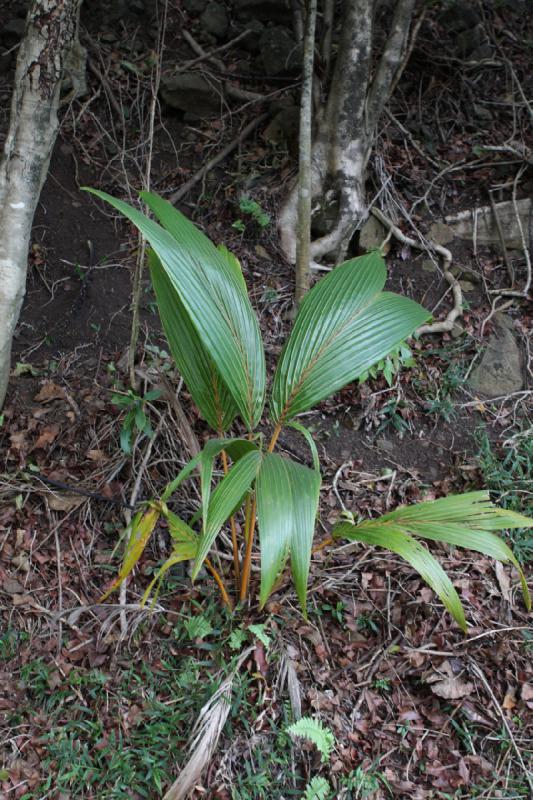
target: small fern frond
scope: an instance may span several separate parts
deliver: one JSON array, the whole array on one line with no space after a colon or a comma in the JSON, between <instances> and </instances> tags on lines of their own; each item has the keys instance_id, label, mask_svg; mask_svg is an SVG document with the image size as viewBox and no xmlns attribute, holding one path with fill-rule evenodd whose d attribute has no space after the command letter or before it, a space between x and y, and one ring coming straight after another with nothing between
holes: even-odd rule
<instances>
[{"instance_id":1,"label":"small fern frond","mask_svg":"<svg viewBox=\"0 0 533 800\"><path fill-rule=\"evenodd\" d=\"M303 800L327 800L328 797L331 791L330 785L326 779L320 776L315 776L309 783L306 788Z\"/></svg>"},{"instance_id":2,"label":"small fern frond","mask_svg":"<svg viewBox=\"0 0 533 800\"><path fill-rule=\"evenodd\" d=\"M287 728L287 733L293 738L302 738L311 741L316 747L321 755L321 759L323 763L327 761L335 744L335 739L331 730L327 728L318 720L308 717L303 717Z\"/></svg>"}]
</instances>

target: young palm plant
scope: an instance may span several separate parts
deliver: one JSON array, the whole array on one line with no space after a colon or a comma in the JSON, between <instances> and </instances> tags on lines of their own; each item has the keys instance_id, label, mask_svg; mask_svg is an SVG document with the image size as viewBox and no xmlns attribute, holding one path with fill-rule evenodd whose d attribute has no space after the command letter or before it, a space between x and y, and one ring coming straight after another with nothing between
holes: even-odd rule
<instances>
[{"instance_id":1,"label":"young palm plant","mask_svg":"<svg viewBox=\"0 0 533 800\"><path fill-rule=\"evenodd\" d=\"M226 577L217 570L208 557L222 528L230 521L234 575L241 602L248 598L257 519L260 559L259 602L264 606L289 560L296 591L304 614L321 480L317 450L310 433L296 418L382 360L428 318L428 312L412 300L384 290L386 267L378 251L346 261L317 283L302 301L295 324L278 362L270 394L269 413L274 430L268 443L258 428L264 412L266 389L265 357L258 322L251 306L239 262L224 246L216 247L196 226L159 196L145 192L140 195L160 224L125 203L97 190L90 190L133 222L150 243L149 265L161 320L174 360L201 415L216 434L164 490L159 500L150 501L132 520L120 574L105 594L103 600L130 575L161 516L167 519L173 550L144 594L145 602L168 569L181 561L191 560L193 581L204 564L213 575L228 606L233 605ZM520 565L507 545L492 532L497 529L532 527L532 520L494 506L485 492L474 492L400 509L377 519L360 522L344 516L334 528L329 543L342 539L384 547L402 556L433 589L461 627L466 630L465 613L452 582L430 551L418 541L419 537L474 549L515 566L519 573L526 605L530 608L530 597ZM174 514L166 505L181 483L198 472L201 501L198 512L187 522ZM274 452L282 428L294 427L307 440L312 457L313 469ZM238 417L248 433L239 439L225 435ZM239 541L235 516L243 510L244 538ZM213 490L215 465L220 457L224 474Z\"/></svg>"}]
</instances>

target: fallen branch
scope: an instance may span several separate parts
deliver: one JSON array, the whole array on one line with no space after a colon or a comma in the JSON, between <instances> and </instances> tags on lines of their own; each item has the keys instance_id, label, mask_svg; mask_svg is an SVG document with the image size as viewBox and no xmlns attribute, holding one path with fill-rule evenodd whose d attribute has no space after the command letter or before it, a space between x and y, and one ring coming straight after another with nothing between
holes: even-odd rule
<instances>
[{"instance_id":1,"label":"fallen branch","mask_svg":"<svg viewBox=\"0 0 533 800\"><path fill-rule=\"evenodd\" d=\"M441 245L430 241L425 245L414 239L405 235L396 225L377 208L372 208L371 212L389 231L397 240L411 247L424 251L429 248L439 254L443 261L443 274L450 286L453 294L454 304L444 320L421 326L416 332L418 335L451 331L457 318L462 312L462 292L459 282L449 270L452 262L452 254L448 249Z\"/></svg>"},{"instance_id":2,"label":"fallen branch","mask_svg":"<svg viewBox=\"0 0 533 800\"><path fill-rule=\"evenodd\" d=\"M106 77L102 73L94 61L90 58L88 58L87 63L89 69L97 79L99 83L103 86L106 95L111 106L117 115L118 119L116 125L117 129L120 130L124 127L124 114L123 109L116 97Z\"/></svg>"}]
</instances>

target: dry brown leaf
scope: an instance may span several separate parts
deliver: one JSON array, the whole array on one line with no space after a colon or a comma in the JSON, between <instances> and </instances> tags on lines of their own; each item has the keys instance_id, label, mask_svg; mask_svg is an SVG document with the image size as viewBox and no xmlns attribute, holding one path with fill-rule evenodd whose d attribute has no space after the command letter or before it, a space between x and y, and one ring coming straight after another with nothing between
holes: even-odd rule
<instances>
[{"instance_id":1,"label":"dry brown leaf","mask_svg":"<svg viewBox=\"0 0 533 800\"><path fill-rule=\"evenodd\" d=\"M65 393L63 388L50 381L46 381L38 393L34 398L35 401L45 403L57 399L64 399Z\"/></svg>"},{"instance_id":2,"label":"dry brown leaf","mask_svg":"<svg viewBox=\"0 0 533 800\"><path fill-rule=\"evenodd\" d=\"M46 449L54 441L57 436L59 432L59 425L54 424L44 428L41 434L34 445L33 449Z\"/></svg>"},{"instance_id":3,"label":"dry brown leaf","mask_svg":"<svg viewBox=\"0 0 533 800\"><path fill-rule=\"evenodd\" d=\"M77 494L64 492L60 494L56 493L51 493L47 495L50 509L54 511L64 512L68 512L80 506L84 502L85 498Z\"/></svg>"},{"instance_id":4,"label":"dry brown leaf","mask_svg":"<svg viewBox=\"0 0 533 800\"><path fill-rule=\"evenodd\" d=\"M11 447L16 450L21 450L25 447L26 443L26 436L25 431L19 431L11 434L10 437Z\"/></svg>"},{"instance_id":5,"label":"dry brown leaf","mask_svg":"<svg viewBox=\"0 0 533 800\"><path fill-rule=\"evenodd\" d=\"M515 707L517 703L516 696L516 687L512 686L508 686L505 696L502 703L502 708L506 710L511 710Z\"/></svg>"},{"instance_id":6,"label":"dry brown leaf","mask_svg":"<svg viewBox=\"0 0 533 800\"><path fill-rule=\"evenodd\" d=\"M511 605L512 601L510 578L502 563L496 560L494 567L500 591L504 600Z\"/></svg>"},{"instance_id":7,"label":"dry brown leaf","mask_svg":"<svg viewBox=\"0 0 533 800\"><path fill-rule=\"evenodd\" d=\"M107 458L104 452L98 449L94 449L87 452L87 458L93 461L98 462L104 461Z\"/></svg>"},{"instance_id":8,"label":"dry brown leaf","mask_svg":"<svg viewBox=\"0 0 533 800\"><path fill-rule=\"evenodd\" d=\"M522 700L527 701L533 701L533 685L528 683L524 683L521 688L521 696Z\"/></svg>"},{"instance_id":9,"label":"dry brown leaf","mask_svg":"<svg viewBox=\"0 0 533 800\"><path fill-rule=\"evenodd\" d=\"M447 659L439 666L439 672L435 672L426 678L426 682L430 685L431 691L438 696L445 699L458 699L469 695L474 691L474 686L471 682L463 680L460 673L456 676L450 663Z\"/></svg>"},{"instance_id":10,"label":"dry brown leaf","mask_svg":"<svg viewBox=\"0 0 533 800\"><path fill-rule=\"evenodd\" d=\"M12 563L15 567L23 572L29 572L30 568L30 562L27 553L21 553L16 555L12 558Z\"/></svg>"},{"instance_id":11,"label":"dry brown leaf","mask_svg":"<svg viewBox=\"0 0 533 800\"><path fill-rule=\"evenodd\" d=\"M7 578L2 582L2 587L3 591L11 595L23 593L24 592L24 588L21 583L17 580L13 578Z\"/></svg>"}]
</instances>

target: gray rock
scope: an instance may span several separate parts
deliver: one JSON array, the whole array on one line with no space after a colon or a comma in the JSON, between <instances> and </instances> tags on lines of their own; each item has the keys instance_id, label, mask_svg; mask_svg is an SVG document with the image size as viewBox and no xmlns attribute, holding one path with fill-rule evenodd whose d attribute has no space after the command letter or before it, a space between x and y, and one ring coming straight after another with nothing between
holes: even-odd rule
<instances>
[{"instance_id":1,"label":"gray rock","mask_svg":"<svg viewBox=\"0 0 533 800\"><path fill-rule=\"evenodd\" d=\"M242 20L249 20L253 19L268 22L290 22L292 17L290 4L288 0L232 0L232 4L235 15Z\"/></svg>"},{"instance_id":2,"label":"gray rock","mask_svg":"<svg viewBox=\"0 0 533 800\"><path fill-rule=\"evenodd\" d=\"M438 272L438 268L436 263L432 259L427 259L422 262L422 270L428 273L433 274Z\"/></svg>"},{"instance_id":3,"label":"gray rock","mask_svg":"<svg viewBox=\"0 0 533 800\"><path fill-rule=\"evenodd\" d=\"M199 16L205 9L207 5L207 0L184 0L184 7L186 11L195 16Z\"/></svg>"},{"instance_id":4,"label":"gray rock","mask_svg":"<svg viewBox=\"0 0 533 800\"><path fill-rule=\"evenodd\" d=\"M384 241L387 235L387 230L383 224L371 214L361 228L359 234L359 245L361 249L367 252L379 248Z\"/></svg>"},{"instance_id":5,"label":"gray rock","mask_svg":"<svg viewBox=\"0 0 533 800\"><path fill-rule=\"evenodd\" d=\"M495 314L495 332L490 336L487 346L480 363L473 371L468 382L474 391L489 398L506 395L521 390L523 386L522 364L520 350L512 330L512 321L506 316L502 314Z\"/></svg>"},{"instance_id":6,"label":"gray rock","mask_svg":"<svg viewBox=\"0 0 533 800\"><path fill-rule=\"evenodd\" d=\"M377 448L386 452L392 452L394 449L394 444L391 440L383 438L376 439L376 444Z\"/></svg>"},{"instance_id":7,"label":"gray rock","mask_svg":"<svg viewBox=\"0 0 533 800\"><path fill-rule=\"evenodd\" d=\"M203 12L200 18L200 22L205 32L221 39L227 34L229 26L229 18L226 9L222 3L216 2L210 2Z\"/></svg>"},{"instance_id":8,"label":"gray rock","mask_svg":"<svg viewBox=\"0 0 533 800\"><path fill-rule=\"evenodd\" d=\"M286 143L289 147L293 144L298 141L300 108L293 106L287 106L278 111L265 130L263 134L264 139L270 143L276 145Z\"/></svg>"},{"instance_id":9,"label":"gray rock","mask_svg":"<svg viewBox=\"0 0 533 800\"><path fill-rule=\"evenodd\" d=\"M265 25L258 19L252 19L242 25L242 31L246 30L250 32L248 34L238 45L245 50L252 53L258 53L260 48L260 41L265 29Z\"/></svg>"},{"instance_id":10,"label":"gray rock","mask_svg":"<svg viewBox=\"0 0 533 800\"><path fill-rule=\"evenodd\" d=\"M300 71L302 62L302 50L286 27L276 26L265 30L260 40L260 54L266 75L271 76L284 75Z\"/></svg>"},{"instance_id":11,"label":"gray rock","mask_svg":"<svg viewBox=\"0 0 533 800\"><path fill-rule=\"evenodd\" d=\"M463 240L472 241L474 233L474 218L478 244L500 246L500 236L491 205L487 206L471 211L463 211L456 215L446 217L446 221L453 229L455 236ZM531 208L531 198L526 197L517 201L516 205L520 219L521 227L518 223L513 201L506 201L496 204L496 210L505 239L506 247L510 250L516 249L522 252L522 240L520 226L528 244L529 242L529 219Z\"/></svg>"},{"instance_id":12,"label":"gray rock","mask_svg":"<svg viewBox=\"0 0 533 800\"><path fill-rule=\"evenodd\" d=\"M443 246L453 241L454 236L454 230L449 226L441 222L436 222L431 225L428 235L430 239Z\"/></svg>"},{"instance_id":13,"label":"gray rock","mask_svg":"<svg viewBox=\"0 0 533 800\"><path fill-rule=\"evenodd\" d=\"M481 23L468 30L465 30L456 36L456 47L461 57L468 58L478 48L486 43L486 34L483 26Z\"/></svg>"},{"instance_id":14,"label":"gray rock","mask_svg":"<svg viewBox=\"0 0 533 800\"><path fill-rule=\"evenodd\" d=\"M459 283L461 288L463 292L468 293L474 291L476 287L473 283L467 280L460 280Z\"/></svg>"},{"instance_id":15,"label":"gray rock","mask_svg":"<svg viewBox=\"0 0 533 800\"><path fill-rule=\"evenodd\" d=\"M163 100L171 107L177 110L186 112L200 118L208 118L216 115L220 111L221 95L221 86L205 79L199 73L186 72L176 75L166 75L162 77L160 90Z\"/></svg>"}]
</instances>

